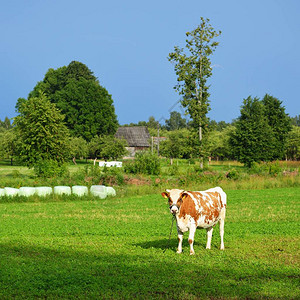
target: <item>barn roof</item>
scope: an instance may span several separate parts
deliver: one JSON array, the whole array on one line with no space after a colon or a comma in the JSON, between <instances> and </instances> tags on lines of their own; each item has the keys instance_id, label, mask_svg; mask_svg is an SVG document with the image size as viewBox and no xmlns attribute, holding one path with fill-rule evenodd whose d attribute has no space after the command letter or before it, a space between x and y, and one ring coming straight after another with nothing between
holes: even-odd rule
<instances>
[{"instance_id":1,"label":"barn roof","mask_svg":"<svg viewBox=\"0 0 300 300\"><path fill-rule=\"evenodd\" d=\"M118 138L124 138L127 142L129 147L149 147L150 134L146 126L135 126L131 127L119 127L115 135Z\"/></svg>"}]
</instances>

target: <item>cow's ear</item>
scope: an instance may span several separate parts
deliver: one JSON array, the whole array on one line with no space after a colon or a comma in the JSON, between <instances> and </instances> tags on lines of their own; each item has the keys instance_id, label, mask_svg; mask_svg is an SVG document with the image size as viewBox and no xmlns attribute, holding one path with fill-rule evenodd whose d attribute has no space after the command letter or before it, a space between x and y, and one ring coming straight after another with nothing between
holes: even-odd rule
<instances>
[{"instance_id":1,"label":"cow's ear","mask_svg":"<svg viewBox=\"0 0 300 300\"><path fill-rule=\"evenodd\" d=\"M162 192L161 194L163 197L168 199L169 198L169 194L166 192Z\"/></svg>"},{"instance_id":2,"label":"cow's ear","mask_svg":"<svg viewBox=\"0 0 300 300\"><path fill-rule=\"evenodd\" d=\"M188 195L186 192L182 192L180 197L180 201L181 199L183 201Z\"/></svg>"}]
</instances>

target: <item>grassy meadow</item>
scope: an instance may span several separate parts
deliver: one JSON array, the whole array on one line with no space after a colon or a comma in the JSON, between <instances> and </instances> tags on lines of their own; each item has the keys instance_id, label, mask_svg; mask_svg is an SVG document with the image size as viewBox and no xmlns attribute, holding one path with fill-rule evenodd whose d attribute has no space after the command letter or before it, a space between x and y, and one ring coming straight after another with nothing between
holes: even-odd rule
<instances>
[{"instance_id":1,"label":"grassy meadow","mask_svg":"<svg viewBox=\"0 0 300 300\"><path fill-rule=\"evenodd\" d=\"M206 231L198 230L195 237L195 256L190 256L186 233L185 235L182 254L176 254L177 239L175 226L169 243L168 239L172 220L166 202L159 193L173 183L172 178L166 175L160 177L160 181L150 178L150 184L116 186L117 196L102 200L90 196L83 198L72 196L59 197L54 195L44 198L33 197L0 198L0 299L218 299L299 299L300 260L299 249L300 239L299 212L300 188L297 177L286 182L282 188L279 184L280 180L287 177L277 175L269 178L261 176L249 176L247 187L245 177L234 180L222 180L221 184L228 196L228 204L225 225L225 251L219 251L220 238L218 225L214 231L211 250L206 250ZM17 187L24 184L39 185L55 182L35 178L28 169L20 167L0 166L0 185ZM75 179L70 177L54 183L74 184ZM264 180L264 185L253 188L254 182ZM201 188L213 184L204 181ZM221 164L216 168L227 169ZM175 177L181 176L181 170ZM73 166L72 173L77 173ZM146 179L140 176L141 181ZM240 182L242 189L238 188Z\"/></svg>"}]
</instances>

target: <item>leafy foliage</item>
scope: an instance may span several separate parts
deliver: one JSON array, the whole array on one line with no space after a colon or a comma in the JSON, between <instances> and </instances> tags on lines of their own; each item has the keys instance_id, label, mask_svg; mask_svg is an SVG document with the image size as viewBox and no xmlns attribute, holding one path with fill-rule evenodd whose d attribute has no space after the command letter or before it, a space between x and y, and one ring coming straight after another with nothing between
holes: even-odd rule
<instances>
[{"instance_id":1,"label":"leafy foliage","mask_svg":"<svg viewBox=\"0 0 300 300\"><path fill-rule=\"evenodd\" d=\"M192 156L193 148L190 141L190 133L187 129L183 129L181 130L180 130L169 132L167 140L160 142L160 153L164 156L165 156L169 158L188 158Z\"/></svg>"},{"instance_id":2,"label":"leafy foliage","mask_svg":"<svg viewBox=\"0 0 300 300\"><path fill-rule=\"evenodd\" d=\"M263 161L271 161L279 157L282 158L285 146L286 136L289 129L289 125L287 117L284 113L284 109L280 106L281 102L274 98L271 99L267 94L262 102L257 98L251 98L250 96L244 100L241 110L241 115L236 123L236 129L232 134L230 141L235 157L241 162L250 167L256 162Z\"/></svg>"},{"instance_id":3,"label":"leafy foliage","mask_svg":"<svg viewBox=\"0 0 300 300\"><path fill-rule=\"evenodd\" d=\"M204 131L208 122L206 115L209 109L209 95L208 91L209 87L207 83L208 78L212 76L211 62L209 57L215 50L219 43L213 40L221 34L221 32L216 32L209 23L209 19L201 18L201 23L195 30L186 33L186 48L185 50L175 45L174 51L169 54L168 58L170 62L174 63L175 72L177 76L178 83L175 87L175 89L182 97L181 104L188 112L192 120L192 126L197 130L199 130L199 139L202 140L202 130Z\"/></svg>"},{"instance_id":4,"label":"leafy foliage","mask_svg":"<svg viewBox=\"0 0 300 300\"><path fill-rule=\"evenodd\" d=\"M20 140L18 138L16 134L15 128L11 128L2 132L0 132L0 156L11 159L11 164L13 159L17 156L17 150L19 147Z\"/></svg>"},{"instance_id":5,"label":"leafy foliage","mask_svg":"<svg viewBox=\"0 0 300 300\"><path fill-rule=\"evenodd\" d=\"M85 139L84 139L81 137L71 137L69 143L70 141L70 154L72 158L86 158L88 155L88 144Z\"/></svg>"},{"instance_id":6,"label":"leafy foliage","mask_svg":"<svg viewBox=\"0 0 300 300\"><path fill-rule=\"evenodd\" d=\"M265 116L267 117L268 123L272 129L274 136L275 140L274 151L273 155L272 160L275 160L284 158L288 133L291 130L290 119L286 113L285 114L285 109L282 105L282 101L281 101L274 97L266 94L262 100L264 107Z\"/></svg>"},{"instance_id":7,"label":"leafy foliage","mask_svg":"<svg viewBox=\"0 0 300 300\"><path fill-rule=\"evenodd\" d=\"M79 62L73 61L69 65L56 69L49 69L43 80L37 83L33 90L28 97L37 97L41 90L49 98L51 102L55 103L64 115L66 124L73 136L80 136L89 141L96 135L109 134L114 134L118 126L117 118L116 117L112 98L105 88L100 85L98 80L88 68L87 66ZM24 99L18 99L17 108Z\"/></svg>"},{"instance_id":8,"label":"leafy foliage","mask_svg":"<svg viewBox=\"0 0 300 300\"><path fill-rule=\"evenodd\" d=\"M106 136L98 137L100 136L96 136L89 142L90 157L95 158L101 158L106 160L113 159L119 159L123 157L127 152L126 147L128 143L124 140L116 138L113 136Z\"/></svg>"},{"instance_id":9,"label":"leafy foliage","mask_svg":"<svg viewBox=\"0 0 300 300\"><path fill-rule=\"evenodd\" d=\"M180 113L176 111L172 111L170 114L170 119L167 119L165 122L165 127L168 131L172 131L182 129L187 127L187 124L186 119L182 118L181 114Z\"/></svg>"},{"instance_id":10,"label":"leafy foliage","mask_svg":"<svg viewBox=\"0 0 300 300\"><path fill-rule=\"evenodd\" d=\"M37 176L42 177L48 178L59 177L66 175L68 173L67 168L65 164L62 164L54 160L40 160L34 164L34 171Z\"/></svg>"},{"instance_id":11,"label":"leafy foliage","mask_svg":"<svg viewBox=\"0 0 300 300\"><path fill-rule=\"evenodd\" d=\"M263 160L270 160L272 156L274 141L274 136L263 111L264 107L257 97L253 99L250 96L244 100L240 117L236 124L236 129L231 138L231 143L234 152L239 161L246 164L249 167L255 162Z\"/></svg>"},{"instance_id":12,"label":"leafy foliage","mask_svg":"<svg viewBox=\"0 0 300 300\"><path fill-rule=\"evenodd\" d=\"M296 160L300 160L300 127L298 126L292 126L292 129L288 134L287 138L286 155L288 159Z\"/></svg>"},{"instance_id":13,"label":"leafy foliage","mask_svg":"<svg viewBox=\"0 0 300 300\"><path fill-rule=\"evenodd\" d=\"M157 155L150 152L143 152L141 151L136 154L134 162L130 162L124 165L124 171L127 173L139 174L156 175L160 174L161 167L160 165L160 161Z\"/></svg>"},{"instance_id":14,"label":"leafy foliage","mask_svg":"<svg viewBox=\"0 0 300 300\"><path fill-rule=\"evenodd\" d=\"M22 103L19 107L19 115L15 118L16 132L20 139L19 149L18 150L21 158L27 166L31 167L41 161L50 161L52 160L61 163L69 156L68 138L69 134L68 130L63 121L64 117L56 107L56 105L50 102L45 95L41 93L38 97L32 97Z\"/></svg>"},{"instance_id":15,"label":"leafy foliage","mask_svg":"<svg viewBox=\"0 0 300 300\"><path fill-rule=\"evenodd\" d=\"M230 137L235 130L235 127L230 125L231 126L227 126L222 130L216 130L210 131L207 140L207 147L209 152L209 156L212 158L216 159L227 160L233 157L232 151L229 143Z\"/></svg>"}]
</instances>

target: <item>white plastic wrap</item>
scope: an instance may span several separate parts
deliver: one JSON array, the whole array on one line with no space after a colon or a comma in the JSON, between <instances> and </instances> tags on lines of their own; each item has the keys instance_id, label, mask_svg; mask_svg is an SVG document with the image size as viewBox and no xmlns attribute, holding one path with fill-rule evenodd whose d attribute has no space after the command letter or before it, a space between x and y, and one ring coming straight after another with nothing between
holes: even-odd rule
<instances>
[{"instance_id":1,"label":"white plastic wrap","mask_svg":"<svg viewBox=\"0 0 300 300\"><path fill-rule=\"evenodd\" d=\"M54 194L61 195L71 195L71 188L68 186L55 186L54 189Z\"/></svg>"},{"instance_id":2,"label":"white plastic wrap","mask_svg":"<svg viewBox=\"0 0 300 300\"><path fill-rule=\"evenodd\" d=\"M112 187L106 187L107 196L116 196L116 192L114 188Z\"/></svg>"},{"instance_id":3,"label":"white plastic wrap","mask_svg":"<svg viewBox=\"0 0 300 300\"><path fill-rule=\"evenodd\" d=\"M25 196L28 197L34 195L36 193L36 189L33 187L20 187L19 191L19 195L21 196Z\"/></svg>"},{"instance_id":4,"label":"white plastic wrap","mask_svg":"<svg viewBox=\"0 0 300 300\"><path fill-rule=\"evenodd\" d=\"M83 196L88 195L88 188L85 186L80 186L76 185L78 186L72 186L72 194L79 196Z\"/></svg>"},{"instance_id":5,"label":"white plastic wrap","mask_svg":"<svg viewBox=\"0 0 300 300\"><path fill-rule=\"evenodd\" d=\"M102 185L92 185L90 189L90 193L94 196L99 197L102 199L106 198L107 196L107 194L106 187Z\"/></svg>"},{"instance_id":6,"label":"white plastic wrap","mask_svg":"<svg viewBox=\"0 0 300 300\"><path fill-rule=\"evenodd\" d=\"M9 187L5 187L4 189L5 191L5 195L8 196L13 196L11 197L16 196L19 194L19 189Z\"/></svg>"},{"instance_id":7,"label":"white plastic wrap","mask_svg":"<svg viewBox=\"0 0 300 300\"><path fill-rule=\"evenodd\" d=\"M36 194L39 196L44 196L51 195L53 191L52 188L53 187L36 187L35 190L36 190Z\"/></svg>"}]
</instances>

